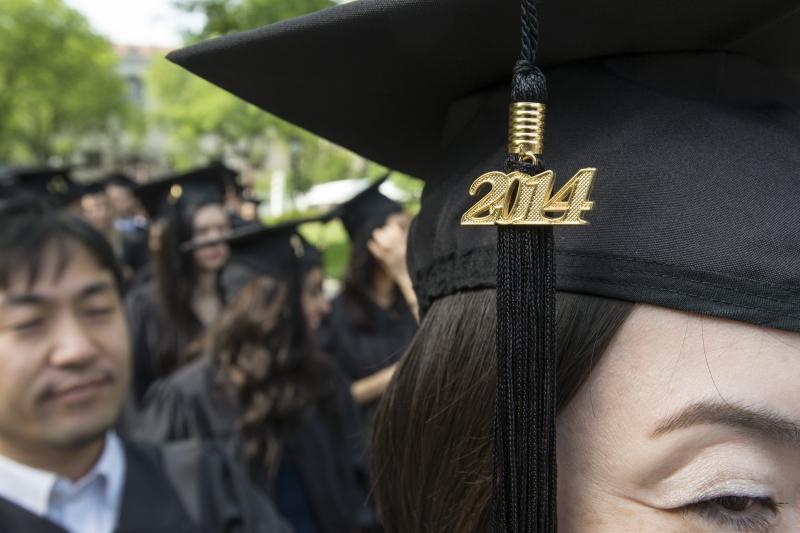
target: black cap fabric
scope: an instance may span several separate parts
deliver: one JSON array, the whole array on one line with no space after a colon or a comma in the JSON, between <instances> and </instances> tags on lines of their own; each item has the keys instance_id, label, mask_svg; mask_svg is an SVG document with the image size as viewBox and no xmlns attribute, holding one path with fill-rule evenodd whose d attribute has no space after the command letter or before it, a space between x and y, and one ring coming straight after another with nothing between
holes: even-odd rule
<instances>
[{"instance_id":1,"label":"black cap fabric","mask_svg":"<svg viewBox=\"0 0 800 533\"><path fill-rule=\"evenodd\" d=\"M25 194L47 199L47 201L58 206L66 205L77 198L76 194L79 189L78 185L72 180L70 168L34 167L11 167L3 169L3 175L0 180L13 188L20 194Z\"/></svg>"},{"instance_id":2,"label":"black cap fabric","mask_svg":"<svg viewBox=\"0 0 800 533\"><path fill-rule=\"evenodd\" d=\"M298 276L322 264L322 256L319 250L306 241L297 230L298 226L308 222L318 221L320 219L304 219L266 227L256 223L238 228L224 238L208 243L204 243L200 246L224 242L231 247L231 258L222 273L221 280L226 301L231 302L241 289L260 276L270 276L281 280L301 282Z\"/></svg>"},{"instance_id":3,"label":"black cap fabric","mask_svg":"<svg viewBox=\"0 0 800 533\"><path fill-rule=\"evenodd\" d=\"M539 63L546 70L550 95L545 143L546 166L556 171L558 187L582 167L598 167L588 227L556 229L558 289L683 309L800 332L800 233L798 143L800 139L800 39L800 11L788 0L763 0L644 2L629 0L561 0L541 4ZM202 43L169 55L173 61L260 107L375 160L427 180L421 209L409 235L409 266L423 312L437 297L496 284L496 228L460 227L460 216L478 200L466 193L471 182L482 173L503 168L507 130L510 74L518 52L519 3L515 0L362 0L263 28ZM325 98L319 98L318 86L325 85Z\"/></svg>"},{"instance_id":4,"label":"black cap fabric","mask_svg":"<svg viewBox=\"0 0 800 533\"><path fill-rule=\"evenodd\" d=\"M321 253L303 238L297 231L297 226L304 222L291 222L270 227L264 227L232 235L228 241L232 251L232 261L247 266L257 274L281 277L289 275L299 267L305 269L321 264Z\"/></svg>"},{"instance_id":5,"label":"black cap fabric","mask_svg":"<svg viewBox=\"0 0 800 533\"><path fill-rule=\"evenodd\" d=\"M201 77L274 114L389 167L426 179L433 177L439 168L441 143L464 125L450 120L451 106L498 84L507 84L519 51L520 6L518 0L360 0L254 30L204 42L169 54L168 58ZM543 67L622 54L717 50L747 55L799 82L800 17L795 0L673 0L668 2L632 0L559 0L539 3L540 37L537 63ZM797 102L800 91L787 96Z\"/></svg>"},{"instance_id":6,"label":"black cap fabric","mask_svg":"<svg viewBox=\"0 0 800 533\"><path fill-rule=\"evenodd\" d=\"M256 275L269 275L277 277L287 277L299 269L304 271L322 264L322 253L299 234L298 227L307 223L325 221L325 216L301 219L266 227L254 222L236 229L224 237L200 243L187 243L182 246L182 251L186 252L207 246L226 243L230 246L232 254L231 262L245 267Z\"/></svg>"},{"instance_id":7,"label":"black cap fabric","mask_svg":"<svg viewBox=\"0 0 800 533\"><path fill-rule=\"evenodd\" d=\"M384 195L378 190L388 177L388 174L371 184L365 189L333 210L327 217L332 218L340 218L352 242L360 242L366 240L376 228L383 226L389 215L403 211L402 206Z\"/></svg>"},{"instance_id":8,"label":"black cap fabric","mask_svg":"<svg viewBox=\"0 0 800 533\"><path fill-rule=\"evenodd\" d=\"M219 164L214 164L209 166L198 168L185 173L170 176L135 187L134 192L150 218L157 219L166 215L170 205L180 198L185 205L208 203L216 203L223 204L225 196L225 181L230 170Z\"/></svg>"},{"instance_id":9,"label":"black cap fabric","mask_svg":"<svg viewBox=\"0 0 800 533\"><path fill-rule=\"evenodd\" d=\"M749 59L725 53L694 53L609 58L554 68L547 73L550 96L546 142L547 163L562 184L579 169L591 165L599 169L592 195L596 207L587 216L590 226L555 228L557 289L664 306L800 332L800 212L794 207L800 200L800 114L780 97L795 88L792 82ZM496 228L460 227L459 218L478 199L465 193L473 178L496 168L505 155L503 114L506 107L505 89L480 95L481 106L469 118L475 129L467 127L443 152L442 175L426 184L420 212L410 231L408 261L422 310L437 298L461 291L495 286Z\"/></svg>"},{"instance_id":10,"label":"black cap fabric","mask_svg":"<svg viewBox=\"0 0 800 533\"><path fill-rule=\"evenodd\" d=\"M133 190L134 194L137 198L147 214L150 220L155 220L166 216L170 203L170 191L175 183L169 179L162 179L137 186Z\"/></svg>"}]
</instances>

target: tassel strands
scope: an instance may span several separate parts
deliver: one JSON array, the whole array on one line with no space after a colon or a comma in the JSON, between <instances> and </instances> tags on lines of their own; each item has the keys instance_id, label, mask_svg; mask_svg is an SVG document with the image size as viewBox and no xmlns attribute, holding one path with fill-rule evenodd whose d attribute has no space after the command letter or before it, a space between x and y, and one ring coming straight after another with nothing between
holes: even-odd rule
<instances>
[{"instance_id":1,"label":"tassel strands","mask_svg":"<svg viewBox=\"0 0 800 533\"><path fill-rule=\"evenodd\" d=\"M499 225L498 230L497 302L497 329L496 352L498 370L496 400L492 525L494 533L527 532L548 533L556 531L556 461L555 438L556 399L555 382L555 299L554 246L552 226ZM515 69L512 87L512 102L546 103L546 83L543 73L534 65L538 34L536 11L533 0L522 0L522 40L521 55ZM532 154L523 148L515 152L511 146L505 172L519 171L532 176L544 170L538 154Z\"/></svg>"}]
</instances>

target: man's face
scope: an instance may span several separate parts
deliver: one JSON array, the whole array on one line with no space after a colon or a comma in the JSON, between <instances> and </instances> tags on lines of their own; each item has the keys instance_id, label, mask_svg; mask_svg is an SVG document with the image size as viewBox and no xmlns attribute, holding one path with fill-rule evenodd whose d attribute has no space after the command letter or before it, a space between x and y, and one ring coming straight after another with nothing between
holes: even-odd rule
<instances>
[{"instance_id":1,"label":"man's face","mask_svg":"<svg viewBox=\"0 0 800 533\"><path fill-rule=\"evenodd\" d=\"M114 218L126 218L134 216L137 210L136 199L131 189L117 185L110 184L106 186L106 192Z\"/></svg>"},{"instance_id":2,"label":"man's face","mask_svg":"<svg viewBox=\"0 0 800 533\"><path fill-rule=\"evenodd\" d=\"M0 448L67 448L81 446L103 435L115 422L127 389L129 374L129 339L120 299L111 272L102 268L82 245L69 244L66 266L59 265L61 257L56 246L50 244L43 254L38 277L30 284L26 267L12 273L7 287L0 289Z\"/></svg>"},{"instance_id":3,"label":"man's face","mask_svg":"<svg viewBox=\"0 0 800 533\"><path fill-rule=\"evenodd\" d=\"M113 217L108 197L103 193L85 195L81 200L81 210L84 217L100 232L107 234L113 226Z\"/></svg>"}]
</instances>

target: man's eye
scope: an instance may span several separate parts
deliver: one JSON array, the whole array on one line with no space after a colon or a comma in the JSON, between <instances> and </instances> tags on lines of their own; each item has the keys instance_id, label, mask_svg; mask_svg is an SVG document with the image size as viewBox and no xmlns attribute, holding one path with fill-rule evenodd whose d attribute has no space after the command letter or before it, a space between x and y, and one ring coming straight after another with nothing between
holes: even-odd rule
<instances>
[{"instance_id":1,"label":"man's eye","mask_svg":"<svg viewBox=\"0 0 800 533\"><path fill-rule=\"evenodd\" d=\"M41 318L34 318L16 324L13 326L13 330L20 333L30 332L39 328L44 325L44 320Z\"/></svg>"},{"instance_id":2,"label":"man's eye","mask_svg":"<svg viewBox=\"0 0 800 533\"><path fill-rule=\"evenodd\" d=\"M719 527L727 530L741 532L768 532L777 521L779 514L779 504L769 497L756 497L740 495L723 495L690 504L682 508L683 512L694 514Z\"/></svg>"},{"instance_id":3,"label":"man's eye","mask_svg":"<svg viewBox=\"0 0 800 533\"><path fill-rule=\"evenodd\" d=\"M84 310L84 315L91 317L102 317L110 315L113 311L113 308L109 307L99 307L95 308L88 308Z\"/></svg>"}]
</instances>

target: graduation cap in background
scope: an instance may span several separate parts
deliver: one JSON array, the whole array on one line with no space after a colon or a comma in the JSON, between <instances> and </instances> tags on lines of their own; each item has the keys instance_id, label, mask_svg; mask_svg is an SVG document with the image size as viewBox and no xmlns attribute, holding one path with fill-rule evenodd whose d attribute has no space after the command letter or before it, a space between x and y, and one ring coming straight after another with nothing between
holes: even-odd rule
<instances>
[{"instance_id":1,"label":"graduation cap in background","mask_svg":"<svg viewBox=\"0 0 800 533\"><path fill-rule=\"evenodd\" d=\"M72 180L69 168L34 167L12 167L4 169L5 177L1 180L14 187L19 194L25 194L44 199L57 206L64 206L75 200L79 186Z\"/></svg>"},{"instance_id":2,"label":"graduation cap in background","mask_svg":"<svg viewBox=\"0 0 800 533\"><path fill-rule=\"evenodd\" d=\"M492 517L498 531L555 531L555 406L552 329L555 289L656 305L800 332L800 224L796 207L800 199L800 113L800 14L793 0L760 0L643 2L639 0L564 0L536 3L531 0L427 0L369 1L361 0L244 33L215 39L169 54L169 59L253 104L373 160L426 180L421 209L409 232L408 263L423 313L435 300L464 291L496 287L498 296L498 385L513 392L499 397ZM598 168L593 190L568 188L560 205L546 192L520 220L567 217L569 208L592 224L561 228L515 226L512 215L520 198L505 190L499 201L484 198L490 188L470 185L487 173L537 175L553 169L561 184L590 166ZM540 396L539 425L532 429L528 417L513 417L533 396ZM525 126L509 132L509 103L523 103L523 114L511 114L513 124ZM542 135L545 99L548 131ZM460 225L465 217L477 226Z\"/></svg>"},{"instance_id":3,"label":"graduation cap in background","mask_svg":"<svg viewBox=\"0 0 800 533\"><path fill-rule=\"evenodd\" d=\"M266 227L256 223L238 228L222 238L200 243L185 243L180 250L185 253L207 246L225 243L231 247L229 275L223 274L226 298L230 299L240 288L259 276L269 276L285 280L292 278L322 264L322 255L319 249L310 244L298 231L298 227L306 223L326 221L324 216L296 220ZM236 285L237 289L233 291L231 285Z\"/></svg>"},{"instance_id":4,"label":"graduation cap in background","mask_svg":"<svg viewBox=\"0 0 800 533\"><path fill-rule=\"evenodd\" d=\"M375 229L384 225L387 217L392 214L402 212L403 208L400 204L389 198L380 192L379 188L388 178L390 174L386 174L378 180L372 183L365 189L332 210L328 218L340 218L352 242L362 242L367 240Z\"/></svg>"},{"instance_id":5,"label":"graduation cap in background","mask_svg":"<svg viewBox=\"0 0 800 533\"><path fill-rule=\"evenodd\" d=\"M184 205L191 204L217 203L224 204L225 194L225 182L229 169L218 164L194 169L188 172L169 176L138 186L133 190L151 220L156 220L167 215L171 206L179 199Z\"/></svg>"}]
</instances>

